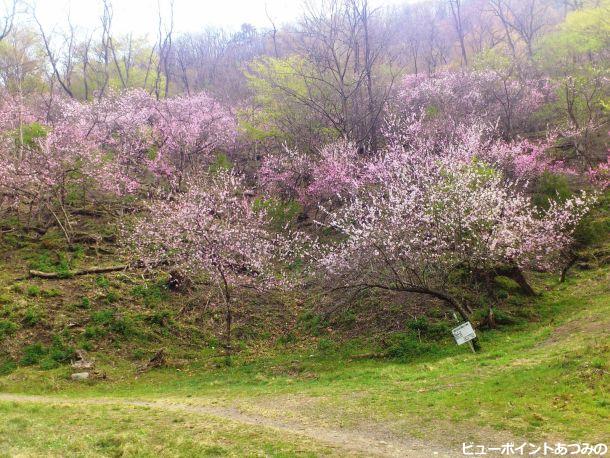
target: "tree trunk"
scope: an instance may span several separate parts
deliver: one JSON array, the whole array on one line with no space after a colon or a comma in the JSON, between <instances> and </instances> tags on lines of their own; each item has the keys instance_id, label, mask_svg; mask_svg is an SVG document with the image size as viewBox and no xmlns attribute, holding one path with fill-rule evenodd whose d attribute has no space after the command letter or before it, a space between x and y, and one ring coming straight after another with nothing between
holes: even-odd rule
<instances>
[{"instance_id":1,"label":"tree trunk","mask_svg":"<svg viewBox=\"0 0 610 458\"><path fill-rule=\"evenodd\" d=\"M226 298L226 348L227 356L230 356L232 352L231 340L232 318L232 312L229 300L229 298Z\"/></svg>"},{"instance_id":2,"label":"tree trunk","mask_svg":"<svg viewBox=\"0 0 610 458\"><path fill-rule=\"evenodd\" d=\"M534 296L537 294L529 284L522 271L518 266L513 266L509 268L496 269L496 275L503 275L508 277L517 282L521 289L523 293L529 296Z\"/></svg>"},{"instance_id":3,"label":"tree trunk","mask_svg":"<svg viewBox=\"0 0 610 458\"><path fill-rule=\"evenodd\" d=\"M561 270L560 283L564 283L566 279L567 274L570 268L577 262L578 258L578 256L574 253L572 253L568 262Z\"/></svg>"}]
</instances>

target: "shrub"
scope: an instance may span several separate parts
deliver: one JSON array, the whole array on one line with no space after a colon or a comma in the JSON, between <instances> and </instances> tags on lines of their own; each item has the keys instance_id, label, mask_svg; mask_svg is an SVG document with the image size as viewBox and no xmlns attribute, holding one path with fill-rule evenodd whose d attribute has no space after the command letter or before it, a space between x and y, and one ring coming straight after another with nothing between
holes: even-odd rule
<instances>
[{"instance_id":1,"label":"shrub","mask_svg":"<svg viewBox=\"0 0 610 458\"><path fill-rule=\"evenodd\" d=\"M165 311L159 311L145 317L145 320L150 323L160 326L167 326L171 321L171 315L169 311L163 310Z\"/></svg>"},{"instance_id":2,"label":"shrub","mask_svg":"<svg viewBox=\"0 0 610 458\"><path fill-rule=\"evenodd\" d=\"M109 287L109 282L107 278L103 275L98 275L95 281L97 285L103 288L105 288Z\"/></svg>"},{"instance_id":3,"label":"shrub","mask_svg":"<svg viewBox=\"0 0 610 458\"><path fill-rule=\"evenodd\" d=\"M41 294L41 290L39 286L35 285L31 285L27 287L26 292L27 295L32 297L36 297L40 295Z\"/></svg>"},{"instance_id":4,"label":"shrub","mask_svg":"<svg viewBox=\"0 0 610 458\"><path fill-rule=\"evenodd\" d=\"M278 338L277 342L282 345L286 345L296 343L297 339L296 335L292 332L288 332L288 333L282 335Z\"/></svg>"},{"instance_id":5,"label":"shrub","mask_svg":"<svg viewBox=\"0 0 610 458\"><path fill-rule=\"evenodd\" d=\"M209 168L209 172L213 173L217 173L230 170L234 167L232 163L226 154L220 152L217 156L215 160L210 164Z\"/></svg>"},{"instance_id":6,"label":"shrub","mask_svg":"<svg viewBox=\"0 0 610 458\"><path fill-rule=\"evenodd\" d=\"M56 297L61 295L61 292L57 289L53 289L55 288L48 290L42 290L41 292L42 296L47 297Z\"/></svg>"},{"instance_id":7,"label":"shrub","mask_svg":"<svg viewBox=\"0 0 610 458\"><path fill-rule=\"evenodd\" d=\"M58 363L64 363L68 362L75 357L75 352L74 348L65 344L63 340L58 336L54 336L52 345L49 350L49 358Z\"/></svg>"},{"instance_id":8,"label":"shrub","mask_svg":"<svg viewBox=\"0 0 610 458\"><path fill-rule=\"evenodd\" d=\"M318 315L311 311L307 311L299 316L298 321L299 325L304 331L309 333L315 336L317 336L323 333L325 328L328 327L328 323L322 315Z\"/></svg>"},{"instance_id":9,"label":"shrub","mask_svg":"<svg viewBox=\"0 0 610 458\"><path fill-rule=\"evenodd\" d=\"M118 300L118 296L116 292L110 291L106 294L104 300L107 304L111 304L117 302Z\"/></svg>"},{"instance_id":10,"label":"shrub","mask_svg":"<svg viewBox=\"0 0 610 458\"><path fill-rule=\"evenodd\" d=\"M20 362L21 365L28 366L38 364L47 353L47 349L40 343L36 343L25 347L23 351L23 356Z\"/></svg>"},{"instance_id":11,"label":"shrub","mask_svg":"<svg viewBox=\"0 0 610 458\"><path fill-rule=\"evenodd\" d=\"M28 366L39 364L42 369L51 369L57 367L59 364L68 362L75 357L75 352L74 348L65 344L62 338L58 336L54 336L53 341L50 347L46 347L40 343L35 343L24 348L23 352L23 356L20 362L21 365Z\"/></svg>"},{"instance_id":12,"label":"shrub","mask_svg":"<svg viewBox=\"0 0 610 458\"><path fill-rule=\"evenodd\" d=\"M415 334L411 333L396 333L391 336L387 343L387 347L385 352L386 356L404 361L410 361L424 355L430 355L439 351L438 345L430 342L421 342Z\"/></svg>"},{"instance_id":13,"label":"shrub","mask_svg":"<svg viewBox=\"0 0 610 458\"><path fill-rule=\"evenodd\" d=\"M91 315L91 320L96 324L105 328L109 331L126 336L132 332L133 328L131 321L125 318L117 317L115 311L109 309L96 312ZM96 338L106 333L104 331L91 329L89 335L87 332L87 327L85 333L85 338Z\"/></svg>"},{"instance_id":14,"label":"shrub","mask_svg":"<svg viewBox=\"0 0 610 458\"><path fill-rule=\"evenodd\" d=\"M142 298L145 306L150 307L157 305L167 299L168 293L167 284L159 282L147 285L139 285L135 286L132 290L132 294L134 297L138 297Z\"/></svg>"},{"instance_id":15,"label":"shrub","mask_svg":"<svg viewBox=\"0 0 610 458\"><path fill-rule=\"evenodd\" d=\"M545 172L537 179L533 192L533 203L539 208L548 209L551 202L555 201L560 202L564 202L572 196L573 194L566 176L552 173L550 172Z\"/></svg>"},{"instance_id":16,"label":"shrub","mask_svg":"<svg viewBox=\"0 0 610 458\"><path fill-rule=\"evenodd\" d=\"M98 326L87 326L84 331L83 336L86 339L90 340L94 340L104 336L106 332L102 327Z\"/></svg>"},{"instance_id":17,"label":"shrub","mask_svg":"<svg viewBox=\"0 0 610 458\"><path fill-rule=\"evenodd\" d=\"M332 354L336 352L337 348L337 344L332 340L328 338L321 338L318 342L317 348L320 353L325 354Z\"/></svg>"},{"instance_id":18,"label":"shrub","mask_svg":"<svg viewBox=\"0 0 610 458\"><path fill-rule=\"evenodd\" d=\"M8 320L0 320L0 340L12 334L18 329L18 325Z\"/></svg>"},{"instance_id":19,"label":"shrub","mask_svg":"<svg viewBox=\"0 0 610 458\"><path fill-rule=\"evenodd\" d=\"M7 375L14 371L17 367L17 365L14 361L10 360L0 360L0 376Z\"/></svg>"},{"instance_id":20,"label":"shrub","mask_svg":"<svg viewBox=\"0 0 610 458\"><path fill-rule=\"evenodd\" d=\"M115 313L113 310L107 309L108 310L103 310L92 313L91 319L94 323L102 325L107 325L111 323L114 319Z\"/></svg>"},{"instance_id":21,"label":"shrub","mask_svg":"<svg viewBox=\"0 0 610 458\"><path fill-rule=\"evenodd\" d=\"M42 317L40 312L37 308L29 307L26 311L22 320L22 324L27 327L33 327L41 321Z\"/></svg>"},{"instance_id":22,"label":"shrub","mask_svg":"<svg viewBox=\"0 0 610 458\"><path fill-rule=\"evenodd\" d=\"M440 340L447 337L452 333L449 325L445 323L430 323L426 317L421 317L407 322L407 327L418 334L418 336L434 340Z\"/></svg>"},{"instance_id":23,"label":"shrub","mask_svg":"<svg viewBox=\"0 0 610 458\"><path fill-rule=\"evenodd\" d=\"M91 305L90 301L87 297L83 297L80 302L76 304L76 307L83 309L90 309Z\"/></svg>"},{"instance_id":24,"label":"shrub","mask_svg":"<svg viewBox=\"0 0 610 458\"><path fill-rule=\"evenodd\" d=\"M301 205L296 200L290 200L284 201L279 199L271 198L265 199L261 197L257 197L253 204L253 209L256 211L265 211L271 221L273 226L276 230L280 230L292 223L303 210Z\"/></svg>"},{"instance_id":25,"label":"shrub","mask_svg":"<svg viewBox=\"0 0 610 458\"><path fill-rule=\"evenodd\" d=\"M37 270L45 272L56 272L63 278L68 278L70 275L70 270L71 266L69 258L65 253L57 253L54 251L44 250L32 258L29 263L29 268L33 270Z\"/></svg>"}]
</instances>

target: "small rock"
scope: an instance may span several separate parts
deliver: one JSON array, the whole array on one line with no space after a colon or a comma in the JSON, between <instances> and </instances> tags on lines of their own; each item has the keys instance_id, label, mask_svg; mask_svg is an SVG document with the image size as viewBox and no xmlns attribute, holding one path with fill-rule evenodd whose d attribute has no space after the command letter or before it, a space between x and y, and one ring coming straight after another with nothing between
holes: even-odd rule
<instances>
[{"instance_id":1,"label":"small rock","mask_svg":"<svg viewBox=\"0 0 610 458\"><path fill-rule=\"evenodd\" d=\"M76 351L76 360L72 362L71 367L75 369L85 370L88 369L93 369L94 365L93 361L87 359L87 355L85 351L80 349Z\"/></svg>"},{"instance_id":2,"label":"small rock","mask_svg":"<svg viewBox=\"0 0 610 458\"><path fill-rule=\"evenodd\" d=\"M92 369L94 365L92 361L88 361L78 360L80 361L76 361L71 364L71 367L75 369Z\"/></svg>"},{"instance_id":3,"label":"small rock","mask_svg":"<svg viewBox=\"0 0 610 458\"><path fill-rule=\"evenodd\" d=\"M89 372L81 372L79 373L75 373L70 376L72 380L79 381L89 380L90 374Z\"/></svg>"}]
</instances>

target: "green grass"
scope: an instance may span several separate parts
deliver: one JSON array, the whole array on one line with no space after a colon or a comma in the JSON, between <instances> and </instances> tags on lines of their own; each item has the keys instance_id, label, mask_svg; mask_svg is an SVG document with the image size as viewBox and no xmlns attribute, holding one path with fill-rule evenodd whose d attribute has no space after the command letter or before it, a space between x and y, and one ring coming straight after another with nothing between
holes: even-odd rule
<instances>
[{"instance_id":1,"label":"green grass","mask_svg":"<svg viewBox=\"0 0 610 458\"><path fill-rule=\"evenodd\" d=\"M448 340L441 340L409 361L378 358L358 358L353 356L371 351L357 339L340 345L327 338L319 339L317 344L305 346L277 344L264 352L244 353L234 357L229 365L210 348L192 353L190 360L136 377L131 363L98 355L99 366L108 373L108 379L79 385L68 380L69 368L61 367L43 372L23 367L0 379L0 391L55 394L74 400L99 397L157 399L233 407L250 414L322 426L332 424L347 428L381 427L400 436L404 434L454 446L466 440L482 440L488 443L493 437L520 437L532 441L549 438L593 442L607 441L610 431L610 343L606 332L610 329L610 268L606 268L577 272L563 285L553 280L540 280L536 285L542 294L522 312L537 319L480 333L482 352L473 355L466 346L457 347ZM133 429L129 425L123 434L152 434L146 424ZM61 427L41 417L41 425L59 434ZM109 422L117 422L125 413L108 411ZM75 409L87 413L91 408L84 406ZM12 447L20 447L15 439L9 439ZM229 449L238 454L243 450Z\"/></svg>"},{"instance_id":2,"label":"green grass","mask_svg":"<svg viewBox=\"0 0 610 458\"><path fill-rule=\"evenodd\" d=\"M271 431L258 427L245 428L237 422L224 421L210 416L161 411L145 407L83 406L76 407L10 402L0 402L0 457L19 456L69 456L73 457L122 456L155 457L161 456L190 457L251 456L331 456L337 454L332 448L319 445L313 441L300 437L287 435L280 439Z\"/></svg>"}]
</instances>

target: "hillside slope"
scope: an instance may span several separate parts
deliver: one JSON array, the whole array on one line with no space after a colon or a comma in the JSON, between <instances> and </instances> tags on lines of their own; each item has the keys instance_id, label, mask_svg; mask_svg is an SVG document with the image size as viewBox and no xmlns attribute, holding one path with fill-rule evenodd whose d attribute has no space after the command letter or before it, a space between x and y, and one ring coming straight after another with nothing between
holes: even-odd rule
<instances>
[{"instance_id":1,"label":"hillside slope","mask_svg":"<svg viewBox=\"0 0 610 458\"><path fill-rule=\"evenodd\" d=\"M610 267L606 264L593 269L576 271L565 284L557 284L555 279L541 278L536 285L542 294L526 307L537 320L481 333L482 352L472 355L467 348L451 346L425 352L408 363L359 355L349 344L274 348L260 355L244 354L234 358L231 366L220 365L217 358L205 354L178 368L168 367L139 374L120 360L100 362L109 378L83 383L70 382L65 366L45 371L23 366L0 379L0 390L5 393L1 398L0 447L11 455L59 455L67 449L75 455L144 456L161 453L168 456L267 455L277 456L366 455L365 448L387 455L428 456L432 450L446 456L460 456L461 443L470 441L492 447L509 440L536 442L581 441L594 443L607 441L610 431L610 343L606 333L610 326Z\"/></svg>"}]
</instances>

